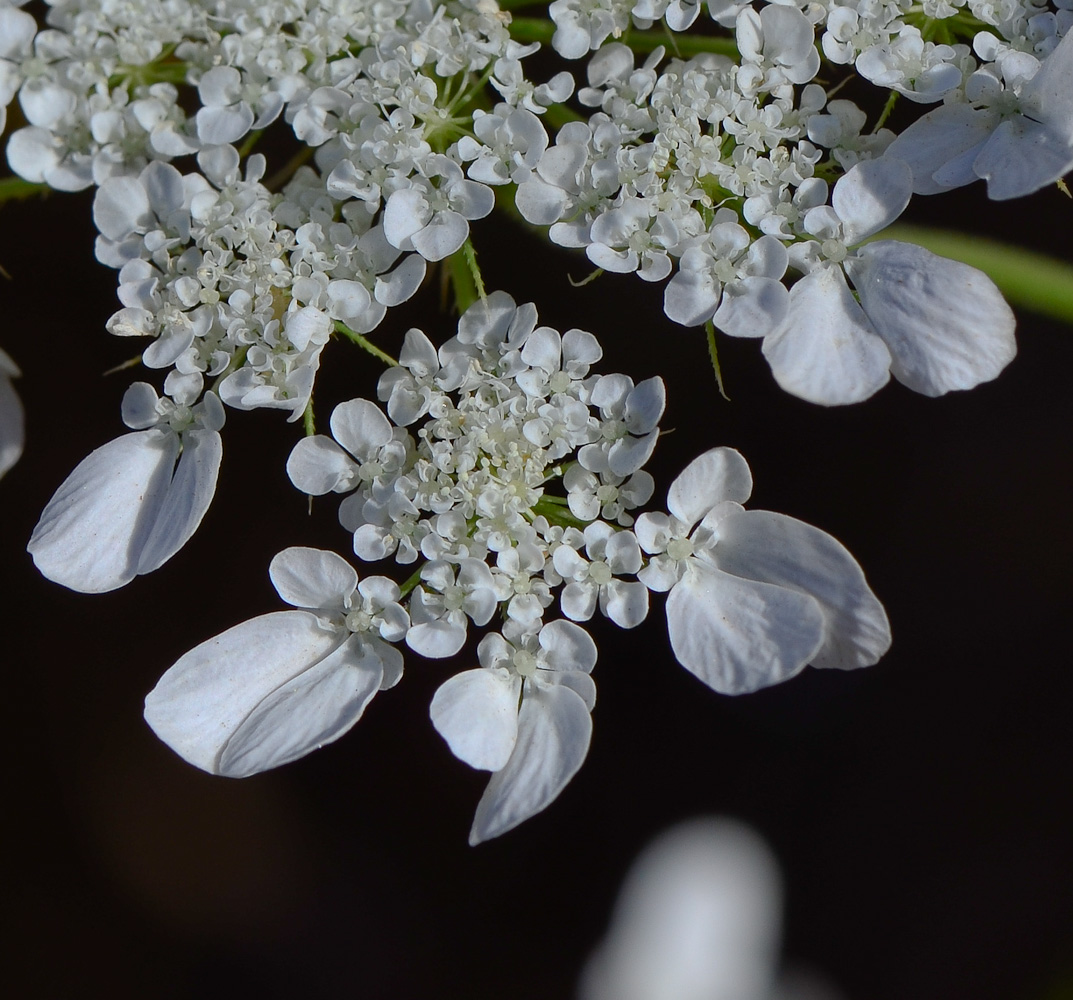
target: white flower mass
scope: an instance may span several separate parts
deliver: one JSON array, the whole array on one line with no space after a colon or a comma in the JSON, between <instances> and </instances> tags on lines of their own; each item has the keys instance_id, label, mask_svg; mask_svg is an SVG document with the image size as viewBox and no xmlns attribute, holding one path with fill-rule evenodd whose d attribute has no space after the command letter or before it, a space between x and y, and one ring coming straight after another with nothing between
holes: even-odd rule
<instances>
[{"instance_id":1,"label":"white flower mass","mask_svg":"<svg viewBox=\"0 0 1073 1000\"><path fill-rule=\"evenodd\" d=\"M965 0L959 4L814 0L767 4L681 0L555 0L534 20L488 0L168 0L51 0L41 24L17 3L0 0L0 95L8 163L23 186L93 193L97 260L116 271L119 308L105 324L112 335L135 339L150 382L134 382L122 402L127 433L93 450L54 492L27 546L43 575L81 593L109 592L161 567L192 538L216 491L226 410L276 409L307 430L286 461L291 484L309 497L335 493L354 555L395 575L360 576L339 554L291 546L272 560L270 578L292 610L262 615L201 643L172 665L145 701L148 724L186 761L237 778L287 763L343 735L402 673L403 652L437 660L461 654L478 663L443 682L431 702L431 721L457 758L492 775L475 815L471 844L499 836L551 804L582 765L590 744L599 617L629 630L645 623L652 593L663 593L673 656L715 691L736 696L788 680L808 666L849 669L875 664L891 643L887 616L852 555L829 534L789 516L746 508L753 476L740 453L707 440L667 492L666 512L647 510L658 486L646 466L658 445L668 392L663 379L598 371L613 335L539 325L537 306L484 288L474 249L492 213L519 218L596 268L655 284L665 317L675 324L757 341L781 389L824 407L863 402L893 378L929 397L995 380L1015 356L1014 314L983 271L883 234L912 200L984 179L991 199L1016 198L1058 181L1073 165L1073 12L1066 0ZM449 281L460 313L455 335L442 342L411 328L396 360L369 339L436 271ZM332 407L326 433L313 432L318 372L345 340L385 363L375 399L351 398ZM24 437L13 362L0 351L0 476L18 459ZM879 117L833 92L854 71L886 110ZM895 98L906 98L915 119L897 135L884 125ZM556 69L532 70L542 40Z\"/></svg>"}]
</instances>

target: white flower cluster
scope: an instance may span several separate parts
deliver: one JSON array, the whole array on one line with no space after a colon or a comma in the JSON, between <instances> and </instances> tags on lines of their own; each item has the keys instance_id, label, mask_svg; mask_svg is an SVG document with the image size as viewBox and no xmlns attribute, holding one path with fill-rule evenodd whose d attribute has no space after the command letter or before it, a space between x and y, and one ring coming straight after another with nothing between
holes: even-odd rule
<instances>
[{"instance_id":1,"label":"white flower cluster","mask_svg":"<svg viewBox=\"0 0 1073 1000\"><path fill-rule=\"evenodd\" d=\"M590 741L596 643L580 625L599 612L621 627L634 628L647 617L650 591L668 591L667 620L675 656L714 690L735 695L794 677L806 664L847 669L875 663L891 641L886 616L849 552L822 531L780 514L744 510L752 476L738 452L717 448L694 461L670 488L667 513L630 514L653 496L653 480L642 468L655 447L665 394L659 378L635 385L627 376L589 374L603 352L589 333L538 326L536 310L495 292L463 314L456 335L437 350L421 331L409 331L400 365L386 372L379 385L389 415L368 399L340 403L331 416L332 436L308 436L293 449L287 468L294 485L307 494L346 493L339 512L359 558L420 565L401 587L384 576L363 580L335 553L291 548L276 556L271 576L282 598L301 610L256 618L198 646L172 666L146 701L146 717L159 736L186 759L209 772L241 776L288 762L345 733L375 694L400 679L403 657L387 643L402 643L427 658L453 657L466 643L470 623L485 627L498 612L501 625L477 644L478 666L446 680L431 702L431 720L458 758L493 774L470 831L473 844L501 834L549 805L583 763Z\"/></svg>"},{"instance_id":2,"label":"white flower cluster","mask_svg":"<svg viewBox=\"0 0 1073 1000\"><path fill-rule=\"evenodd\" d=\"M161 566L192 536L212 499L221 462L224 409L278 408L309 431L287 462L292 483L306 494L346 493L338 513L359 558L414 567L409 580L362 579L336 554L291 547L270 570L279 594L297 609L242 624L183 656L148 699L147 718L166 741L200 768L237 776L281 764L341 735L402 671L398 642L429 658L458 654L474 626L503 623L477 645L479 666L444 683L432 703L432 721L460 759L493 773L471 839L496 836L549 804L581 765L589 744L596 645L580 625L600 614L627 629L646 618L650 592L665 592L670 641L678 660L719 692L750 692L814 666L848 668L874 663L890 642L886 617L849 553L823 532L775 513L743 510L752 477L737 451L705 450L670 487L667 513L641 512L656 490L647 470L664 406L664 382L592 373L604 350L591 333L538 326L535 307L482 289L470 227L501 203L602 269L663 283L663 311L672 322L758 339L779 385L824 406L866 400L892 377L930 397L995 378L1015 354L1013 314L983 272L881 235L913 197L985 179L991 198L1013 198L1059 179L1073 164L1073 0L788 0L553 0L546 19L518 17L487 0L49 0L45 27L13 0L0 0L0 131L16 98L5 154L20 183L71 191L95 187L96 257L118 271L119 308L108 331L147 342L140 357L161 384L134 383L122 403L127 433L92 452L59 487L28 544L43 574L81 592L109 591ZM411 329L397 364L367 338L444 261L462 311L456 336L440 345ZM333 409L330 436L312 434L315 376L336 335L389 363L374 401L355 398ZM0 474L18 457L23 428L10 359L0 352ZM820 83L849 68L891 96L878 120ZM579 90L570 67L533 80L526 63L545 39L566 60L588 59ZM897 136L883 125L897 96L935 106ZM670 38L685 54L667 59L654 22L683 33L706 9L717 31ZM294 155L275 171L257 147L290 146Z\"/></svg>"},{"instance_id":3,"label":"white flower cluster","mask_svg":"<svg viewBox=\"0 0 1073 1000\"><path fill-rule=\"evenodd\" d=\"M587 120L566 123L517 188L517 209L559 245L582 248L597 267L660 282L678 268L664 290L666 316L688 327L711 323L731 336L764 338L764 351L782 388L813 402L840 405L869 397L893 375L914 389L933 396L993 379L1014 355L1013 317L989 278L914 247L889 241L878 251L860 246L898 218L914 192L928 195L985 177L995 199L1023 195L1059 178L1073 166L1073 41L1064 41L1073 10L1014 4L925 5L927 33L972 38L972 46L925 41L914 22L925 17L908 3L707 5L715 21L734 30L734 57L713 51L665 62L660 47L639 66L627 45L604 40L624 30L631 5L558 0L549 10L558 27L552 43L568 59L592 54L578 99L594 111ZM867 115L849 100L832 100L816 82L821 52L835 65L853 63L863 78L920 103L945 101L898 136L882 127L864 135ZM692 25L701 6L645 2L632 5L633 20L643 25L660 16L676 31ZM900 293L882 302L854 281L858 296L872 300L865 319L853 305L839 267ZM790 296L782 283L794 271L813 279L796 283Z\"/></svg>"}]
</instances>

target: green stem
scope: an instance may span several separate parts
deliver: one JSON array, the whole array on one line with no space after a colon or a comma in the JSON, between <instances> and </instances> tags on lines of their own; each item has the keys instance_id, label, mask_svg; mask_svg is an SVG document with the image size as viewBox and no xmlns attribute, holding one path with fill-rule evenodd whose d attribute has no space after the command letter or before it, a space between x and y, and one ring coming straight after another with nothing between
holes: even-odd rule
<instances>
[{"instance_id":1,"label":"green stem","mask_svg":"<svg viewBox=\"0 0 1073 1000\"><path fill-rule=\"evenodd\" d=\"M483 301L486 297L483 281L476 260L476 255L471 241L467 238L461 249L450 255L447 259L451 283L459 313L463 313L479 299Z\"/></svg>"},{"instance_id":2,"label":"green stem","mask_svg":"<svg viewBox=\"0 0 1073 1000\"><path fill-rule=\"evenodd\" d=\"M44 195L51 190L47 184L30 182L18 177L14 176L0 179L0 204L9 200L22 200L38 195Z\"/></svg>"},{"instance_id":3,"label":"green stem","mask_svg":"<svg viewBox=\"0 0 1073 1000\"><path fill-rule=\"evenodd\" d=\"M249 133L239 149L240 159L245 159L252 151L256 144L264 133L263 128Z\"/></svg>"},{"instance_id":4,"label":"green stem","mask_svg":"<svg viewBox=\"0 0 1073 1000\"><path fill-rule=\"evenodd\" d=\"M1040 253L978 236L918 226L896 224L871 239L895 239L919 245L937 254L957 260L979 269L990 277L1011 304L1073 324L1073 265Z\"/></svg>"},{"instance_id":5,"label":"green stem","mask_svg":"<svg viewBox=\"0 0 1073 1000\"><path fill-rule=\"evenodd\" d=\"M303 413L303 425L306 436L313 436L316 432L312 397L311 397Z\"/></svg>"},{"instance_id":6,"label":"green stem","mask_svg":"<svg viewBox=\"0 0 1073 1000\"><path fill-rule=\"evenodd\" d=\"M715 328L712 320L708 320L705 325L709 355L711 360L715 377L720 394L726 401L730 402L730 398L725 391L715 337Z\"/></svg>"},{"instance_id":7,"label":"green stem","mask_svg":"<svg viewBox=\"0 0 1073 1000\"><path fill-rule=\"evenodd\" d=\"M894 108L900 95L897 91L892 91L886 102L878 120L872 132L873 135L878 133L888 119Z\"/></svg>"},{"instance_id":8,"label":"green stem","mask_svg":"<svg viewBox=\"0 0 1073 1000\"><path fill-rule=\"evenodd\" d=\"M739 54L733 38L679 33L674 39L677 50L684 57L711 52L738 58ZM550 43L556 29L554 22L541 18L514 17L509 26L510 35L517 41ZM636 53L649 53L662 46L666 46L668 39L662 31L628 31L620 40Z\"/></svg>"},{"instance_id":9,"label":"green stem","mask_svg":"<svg viewBox=\"0 0 1073 1000\"><path fill-rule=\"evenodd\" d=\"M571 513L567 505L568 501L564 498L549 496L545 494L541 496L531 508L533 515L542 516L550 523L564 527L574 527L582 531L590 522L579 519Z\"/></svg>"},{"instance_id":10,"label":"green stem","mask_svg":"<svg viewBox=\"0 0 1073 1000\"><path fill-rule=\"evenodd\" d=\"M364 336L352 330L341 321L337 320L334 325L336 331L361 347L369 353L391 367L397 367L400 363L394 358L375 345Z\"/></svg>"},{"instance_id":11,"label":"green stem","mask_svg":"<svg viewBox=\"0 0 1073 1000\"><path fill-rule=\"evenodd\" d=\"M400 600L411 592L421 581L421 568L418 568L400 587Z\"/></svg>"}]
</instances>

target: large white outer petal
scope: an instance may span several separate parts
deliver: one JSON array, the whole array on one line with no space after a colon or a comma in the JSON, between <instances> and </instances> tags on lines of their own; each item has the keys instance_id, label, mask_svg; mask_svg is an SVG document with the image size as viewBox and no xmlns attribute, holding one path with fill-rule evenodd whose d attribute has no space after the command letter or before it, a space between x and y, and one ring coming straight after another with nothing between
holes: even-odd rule
<instances>
[{"instance_id":1,"label":"large white outer petal","mask_svg":"<svg viewBox=\"0 0 1073 1000\"><path fill-rule=\"evenodd\" d=\"M934 175L954 160L982 147L1000 121L998 113L989 109L977 110L966 104L945 105L927 113L903 131L888 148L885 155L906 161L913 172L913 193L928 195L942 192L973 180L970 176L944 183L936 180Z\"/></svg>"},{"instance_id":2,"label":"large white outer petal","mask_svg":"<svg viewBox=\"0 0 1073 1000\"><path fill-rule=\"evenodd\" d=\"M313 609L343 609L344 601L353 594L358 585L358 574L347 561L334 552L295 545L279 552L270 563L269 574L273 584L282 599L295 607Z\"/></svg>"},{"instance_id":3,"label":"large white outer petal","mask_svg":"<svg viewBox=\"0 0 1073 1000\"><path fill-rule=\"evenodd\" d=\"M158 568L182 548L198 528L214 496L222 455L222 438L218 431L195 427L182 435L183 451L163 502L155 516L153 527L143 546L138 563L137 574L146 574Z\"/></svg>"},{"instance_id":4,"label":"large white outer petal","mask_svg":"<svg viewBox=\"0 0 1073 1000\"><path fill-rule=\"evenodd\" d=\"M80 463L55 493L43 512L27 547L40 571L51 580L83 593L98 593L118 589L137 575L142 552L166 499L179 446L179 437L169 430L151 429L121 436L95 450Z\"/></svg>"},{"instance_id":5,"label":"large white outer petal","mask_svg":"<svg viewBox=\"0 0 1073 1000\"><path fill-rule=\"evenodd\" d=\"M580 768L587 754L592 730L591 717L582 697L568 687L562 684L544 687L528 685L519 713L517 743L506 766L493 775L478 805L468 842L473 845L503 834L544 809L555 799Z\"/></svg>"},{"instance_id":6,"label":"large white outer petal","mask_svg":"<svg viewBox=\"0 0 1073 1000\"><path fill-rule=\"evenodd\" d=\"M890 381L890 353L851 294L840 267L828 266L812 271L791 288L789 309L783 323L764 340L762 349L777 382L785 390L807 401L824 405L838 405L858 402L868 398Z\"/></svg>"},{"instance_id":7,"label":"large white outer petal","mask_svg":"<svg viewBox=\"0 0 1073 1000\"><path fill-rule=\"evenodd\" d=\"M671 645L679 662L716 691L725 694L744 694L787 680L800 672L824 645L826 620L817 600L796 591L739 578L693 558L685 575L672 589L667 600L666 611Z\"/></svg>"},{"instance_id":8,"label":"large white outer petal","mask_svg":"<svg viewBox=\"0 0 1073 1000\"><path fill-rule=\"evenodd\" d=\"M850 552L831 535L802 521L771 511L754 510L731 513L720 524L720 539L713 556L720 569L747 579L762 581L795 590L818 601L826 620L824 644L811 659L812 666L845 669L872 665L889 649L891 638L889 623L883 607L867 584L863 571Z\"/></svg>"},{"instance_id":9,"label":"large white outer petal","mask_svg":"<svg viewBox=\"0 0 1073 1000\"><path fill-rule=\"evenodd\" d=\"M227 777L244 777L291 762L341 737L359 720L365 708L381 687L383 666L373 647L355 635L318 662L268 694L241 724L221 751L217 771Z\"/></svg>"},{"instance_id":10,"label":"large white outer petal","mask_svg":"<svg viewBox=\"0 0 1073 1000\"><path fill-rule=\"evenodd\" d=\"M474 768L497 772L506 765L516 744L518 732L518 683L506 669L477 668L462 672L447 680L437 689L430 706L430 715L434 726L457 757Z\"/></svg>"},{"instance_id":11,"label":"large white outer petal","mask_svg":"<svg viewBox=\"0 0 1073 1000\"><path fill-rule=\"evenodd\" d=\"M1016 354L1015 316L992 281L984 273L968 265L936 255L918 245L892 241L881 241L862 247L856 260L848 265L863 308L892 355L891 372L908 387L931 397L956 389L967 389L996 377Z\"/></svg>"},{"instance_id":12,"label":"large white outer petal","mask_svg":"<svg viewBox=\"0 0 1073 1000\"><path fill-rule=\"evenodd\" d=\"M343 645L348 633L326 628L313 614L303 611L286 611L261 616L242 623L202 643L181 657L162 677L145 701L145 718L159 737L188 762L210 773L221 773L221 759L230 741L260 705ZM275 766L280 760L263 766Z\"/></svg>"},{"instance_id":13,"label":"large white outer petal","mask_svg":"<svg viewBox=\"0 0 1073 1000\"><path fill-rule=\"evenodd\" d=\"M1069 145L1073 145L1073 67L1073 32L1067 32L1055 49L1049 54L1036 74L1023 88L1021 94L1023 108L1030 117L1046 124Z\"/></svg>"},{"instance_id":14,"label":"large white outer petal","mask_svg":"<svg viewBox=\"0 0 1073 1000\"><path fill-rule=\"evenodd\" d=\"M972 163L973 173L987 181L988 196L994 200L1006 200L1024 196L1060 179L1073 167L1073 150L1066 138L1045 124L1038 123L1022 116L1001 122Z\"/></svg>"}]
</instances>

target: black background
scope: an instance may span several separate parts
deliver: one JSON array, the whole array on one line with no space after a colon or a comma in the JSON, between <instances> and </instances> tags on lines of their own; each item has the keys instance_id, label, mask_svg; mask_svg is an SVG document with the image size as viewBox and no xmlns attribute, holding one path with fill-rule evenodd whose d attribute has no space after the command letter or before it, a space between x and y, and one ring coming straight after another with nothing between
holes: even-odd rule
<instances>
[{"instance_id":1,"label":"black background","mask_svg":"<svg viewBox=\"0 0 1073 1000\"><path fill-rule=\"evenodd\" d=\"M786 959L821 970L853 1000L1050 999L1073 996L1073 765L1070 568L1073 546L1070 376L1073 371L1073 329L1020 313L1018 357L994 384L932 401L893 384L864 404L828 411L788 397L776 388L756 342L720 339L729 404L716 393L702 334L678 329L661 315L661 288L612 275L577 290L566 281L589 273L585 257L550 248L501 219L476 223L473 234L488 285L537 302L543 323L593 330L606 349L600 371L665 376L670 400L656 457L657 501L688 460L717 443L741 449L757 480L752 505L794 515L832 532L857 556L892 618L895 646L878 666L850 674L809 670L784 686L737 700L713 694L672 660L659 597L647 622L629 634L600 621L593 745L584 768L550 809L499 840L472 850L465 839L485 778L453 758L426 718L431 693L447 675L474 664L473 642L453 664L408 658L403 684L375 700L358 726L338 743L276 772L237 782L196 772L159 743L141 720L141 701L162 671L190 647L239 621L281 607L266 574L270 556L291 543L350 550L331 499L317 502L311 519L283 467L300 428L276 412L229 413L218 495L197 535L166 567L111 595L78 596L40 578L23 548L41 509L64 477L87 452L122 432L118 404L137 371L101 376L140 346L105 334L116 276L93 261L89 195L3 206L3 344L25 371L18 387L27 408L27 454L0 484L5 690L6 979L21 996L335 996L547 1000L571 997L579 967L604 930L618 882L642 845L673 821L702 813L730 814L754 824L775 849L787 877ZM1053 189L1008 206L987 202L980 184L956 196L915 202L909 220L957 225L1067 256L1073 203ZM325 351L316 400L322 421L339 400L372 393L378 368L354 346L334 342ZM374 339L393 352L410 324L441 342L454 331L432 279L413 301L390 313Z\"/></svg>"}]
</instances>

